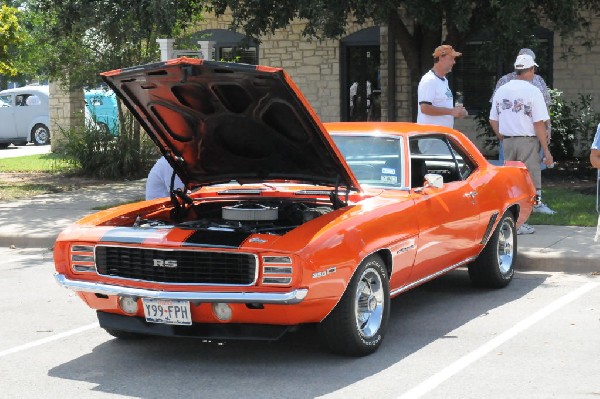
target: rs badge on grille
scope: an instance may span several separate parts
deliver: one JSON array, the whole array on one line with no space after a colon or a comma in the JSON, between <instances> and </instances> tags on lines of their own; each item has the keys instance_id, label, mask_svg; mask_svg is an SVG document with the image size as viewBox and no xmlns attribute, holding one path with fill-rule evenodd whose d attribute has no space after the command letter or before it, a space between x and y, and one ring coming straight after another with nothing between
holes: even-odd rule
<instances>
[{"instance_id":1,"label":"rs badge on grille","mask_svg":"<svg viewBox=\"0 0 600 399\"><path fill-rule=\"evenodd\" d=\"M154 267L175 268L179 265L177 265L177 260L173 259L153 259L153 265Z\"/></svg>"}]
</instances>

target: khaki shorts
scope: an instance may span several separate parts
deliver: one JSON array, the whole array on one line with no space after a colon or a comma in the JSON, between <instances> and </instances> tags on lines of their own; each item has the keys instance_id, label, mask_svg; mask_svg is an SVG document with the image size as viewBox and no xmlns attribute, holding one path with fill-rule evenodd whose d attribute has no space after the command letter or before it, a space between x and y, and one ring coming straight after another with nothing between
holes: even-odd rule
<instances>
[{"instance_id":1,"label":"khaki shorts","mask_svg":"<svg viewBox=\"0 0 600 399\"><path fill-rule=\"evenodd\" d=\"M505 136L503 140L503 151L505 160L516 161L521 161L526 165L536 189L541 191L541 175L540 152L541 146L537 137L538 136L513 137Z\"/></svg>"}]
</instances>

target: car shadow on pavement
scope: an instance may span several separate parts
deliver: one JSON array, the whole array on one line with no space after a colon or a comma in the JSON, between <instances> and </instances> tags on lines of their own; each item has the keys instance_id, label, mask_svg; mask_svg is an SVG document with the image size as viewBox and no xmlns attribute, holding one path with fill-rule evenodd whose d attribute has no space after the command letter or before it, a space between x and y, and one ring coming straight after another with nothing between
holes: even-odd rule
<instances>
[{"instance_id":1,"label":"car shadow on pavement","mask_svg":"<svg viewBox=\"0 0 600 399\"><path fill-rule=\"evenodd\" d=\"M312 398L334 392L380 372L404 360L421 349L441 338L458 338L449 333L479 317L486 316L492 310L526 296L544 282L548 276L544 274L529 275L525 278L516 277L508 288L499 290L472 289L466 270L457 270L403 294L392 301L390 324L382 345L376 353L362 358L343 357L330 354L321 345L314 326L303 328L275 342L247 341L209 342L197 339L162 338L154 337L132 341L110 339L94 348L92 352L51 369L49 375L57 378L82 381L95 385L94 391L134 397L209 397L228 398L251 397L260 398L275 397ZM438 359L428 359L434 366ZM399 385L400 390L411 388Z\"/></svg>"}]
</instances>

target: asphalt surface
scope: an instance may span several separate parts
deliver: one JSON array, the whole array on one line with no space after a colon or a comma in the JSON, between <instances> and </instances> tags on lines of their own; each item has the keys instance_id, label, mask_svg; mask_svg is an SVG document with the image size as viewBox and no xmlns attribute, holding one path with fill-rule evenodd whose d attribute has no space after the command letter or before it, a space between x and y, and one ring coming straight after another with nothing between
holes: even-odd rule
<instances>
[{"instance_id":1,"label":"asphalt surface","mask_svg":"<svg viewBox=\"0 0 600 399\"><path fill-rule=\"evenodd\" d=\"M22 200L4 203L0 203L0 247L29 248L51 248L60 231L76 220L95 212L100 208L143 199L144 195L145 179L134 181L108 184L83 188L72 192L42 195ZM574 273L600 273L600 242L594 242L596 227L547 226L535 225L535 234L519 236L516 269L523 270Z\"/></svg>"}]
</instances>

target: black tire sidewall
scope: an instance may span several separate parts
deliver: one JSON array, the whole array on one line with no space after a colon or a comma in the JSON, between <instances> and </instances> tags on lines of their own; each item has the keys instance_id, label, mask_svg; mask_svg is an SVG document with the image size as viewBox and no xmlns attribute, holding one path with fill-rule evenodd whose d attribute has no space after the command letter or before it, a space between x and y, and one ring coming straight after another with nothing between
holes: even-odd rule
<instances>
[{"instance_id":1,"label":"black tire sidewall","mask_svg":"<svg viewBox=\"0 0 600 399\"><path fill-rule=\"evenodd\" d=\"M383 287L384 293L383 306L384 306L381 324L376 334L369 338L366 338L361 335L355 322L355 328L354 333L357 340L366 347L378 347L383 339L385 331L386 331L389 318L390 297L389 296L389 280L387 276L387 272L382 261L379 256L374 256L365 260L361 268L356 272L348 289L348 290L352 289L352 299L353 307L356 306L356 299L355 297L360 279L364 272L370 268L376 270L380 277Z\"/></svg>"},{"instance_id":2,"label":"black tire sidewall","mask_svg":"<svg viewBox=\"0 0 600 399\"><path fill-rule=\"evenodd\" d=\"M330 351L339 354L349 356L364 356L375 352L382 342L388 324L390 311L389 279L384 263L378 255L372 255L367 258L358 266L345 291L337 305L319 326L320 332ZM364 272L371 267L380 277L384 294L383 303L383 311L381 323L377 332L368 338L362 336L356 323L356 294L359 282Z\"/></svg>"},{"instance_id":3,"label":"black tire sidewall","mask_svg":"<svg viewBox=\"0 0 600 399\"><path fill-rule=\"evenodd\" d=\"M48 127L42 124L37 124L33 127L32 132L32 138L31 136L32 142L36 145L46 145L50 143L50 133ZM47 135L47 141L43 142L38 141L36 133L39 129L43 129L46 131Z\"/></svg>"}]
</instances>

